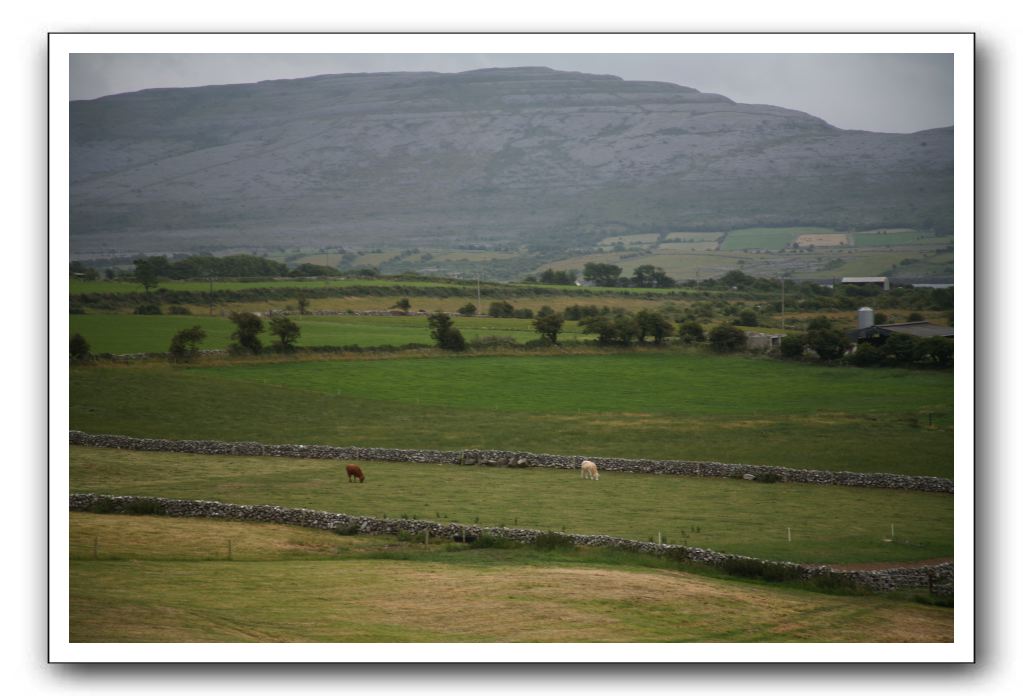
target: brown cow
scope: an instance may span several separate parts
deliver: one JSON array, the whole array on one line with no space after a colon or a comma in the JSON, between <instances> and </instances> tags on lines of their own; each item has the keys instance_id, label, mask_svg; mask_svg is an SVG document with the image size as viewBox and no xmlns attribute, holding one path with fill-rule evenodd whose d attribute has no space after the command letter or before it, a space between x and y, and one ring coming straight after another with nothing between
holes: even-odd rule
<instances>
[{"instance_id":1,"label":"brown cow","mask_svg":"<svg viewBox=\"0 0 1023 696\"><path fill-rule=\"evenodd\" d=\"M354 482L355 479L358 479L360 483L364 483L365 477L361 469L358 465L346 465L346 471L349 482Z\"/></svg>"}]
</instances>

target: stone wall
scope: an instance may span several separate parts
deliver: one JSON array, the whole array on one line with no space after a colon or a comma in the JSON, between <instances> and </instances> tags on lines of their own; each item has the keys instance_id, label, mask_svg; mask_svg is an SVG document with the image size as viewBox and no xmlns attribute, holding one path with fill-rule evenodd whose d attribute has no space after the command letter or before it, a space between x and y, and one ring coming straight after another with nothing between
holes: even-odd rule
<instances>
[{"instance_id":1,"label":"stone wall","mask_svg":"<svg viewBox=\"0 0 1023 696\"><path fill-rule=\"evenodd\" d=\"M152 497L70 494L69 510L121 514L158 514L177 517L194 517L275 523L369 535L406 533L419 534L428 531L431 538L471 542L484 535L531 544L543 532L539 530L486 527L453 523L444 524L422 520L383 519L304 509L285 508L269 505L245 505L208 501L182 500ZM954 590L954 565L950 563L924 567L877 570L836 571L826 566L814 566L758 559L693 547L639 541L601 535L562 534L575 545L619 548L628 551L671 557L677 560L727 569L736 563L752 563L794 579L812 579L826 576L877 591L887 591L906 588L928 588L936 594L950 596Z\"/></svg>"},{"instance_id":2,"label":"stone wall","mask_svg":"<svg viewBox=\"0 0 1023 696\"><path fill-rule=\"evenodd\" d=\"M836 472L768 466L679 460L665 461L486 450L444 451L262 443L150 439L69 431L70 444L134 450L223 455L268 456L353 460L367 460L457 464L470 466L537 467L577 469L584 458L594 461L600 470L683 476L741 478L748 480L774 480L786 482L915 490L953 494L954 486L951 480L935 477L872 473Z\"/></svg>"}]
</instances>

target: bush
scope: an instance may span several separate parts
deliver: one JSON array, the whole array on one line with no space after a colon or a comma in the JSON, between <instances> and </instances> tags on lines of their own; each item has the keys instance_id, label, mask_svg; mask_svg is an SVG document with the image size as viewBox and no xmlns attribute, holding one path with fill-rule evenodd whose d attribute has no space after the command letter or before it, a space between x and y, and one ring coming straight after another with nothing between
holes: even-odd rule
<instances>
[{"instance_id":1,"label":"bush","mask_svg":"<svg viewBox=\"0 0 1023 696\"><path fill-rule=\"evenodd\" d=\"M475 315L477 311L477 307L472 303L468 303L459 308L458 313L463 316L471 316Z\"/></svg>"},{"instance_id":2,"label":"bush","mask_svg":"<svg viewBox=\"0 0 1023 696\"><path fill-rule=\"evenodd\" d=\"M806 339L808 347L815 351L821 360L829 361L838 359L844 354L849 345L849 340L845 333L837 329L814 329L807 332Z\"/></svg>"},{"instance_id":3,"label":"bush","mask_svg":"<svg viewBox=\"0 0 1023 696\"><path fill-rule=\"evenodd\" d=\"M515 311L513 305L506 301L496 301L491 303L488 310L488 314L492 317L511 317Z\"/></svg>"},{"instance_id":4,"label":"bush","mask_svg":"<svg viewBox=\"0 0 1023 696\"><path fill-rule=\"evenodd\" d=\"M520 346L514 338L505 336L481 336L471 340L468 345L474 349L512 348L516 348Z\"/></svg>"},{"instance_id":5,"label":"bush","mask_svg":"<svg viewBox=\"0 0 1023 696\"><path fill-rule=\"evenodd\" d=\"M193 360L198 353L198 346L201 341L205 339L207 334L200 326L197 325L190 328L183 329L177 332L172 339L169 349L171 359L176 361L185 362Z\"/></svg>"},{"instance_id":6,"label":"bush","mask_svg":"<svg viewBox=\"0 0 1023 696\"><path fill-rule=\"evenodd\" d=\"M180 305L171 305L168 309L168 314L175 315L190 315L193 313L187 307Z\"/></svg>"},{"instance_id":7,"label":"bush","mask_svg":"<svg viewBox=\"0 0 1023 696\"><path fill-rule=\"evenodd\" d=\"M472 548L479 549L490 548L505 549L520 548L521 544L513 540L488 534L482 534L468 542Z\"/></svg>"},{"instance_id":8,"label":"bush","mask_svg":"<svg viewBox=\"0 0 1023 696\"><path fill-rule=\"evenodd\" d=\"M359 524L354 522L347 525L341 526L336 526L332 527L332 530L335 534L343 536L350 536L358 534L359 530Z\"/></svg>"},{"instance_id":9,"label":"bush","mask_svg":"<svg viewBox=\"0 0 1023 696\"><path fill-rule=\"evenodd\" d=\"M848 356L849 363L858 367L868 367L880 365L884 361L885 357L884 352L875 346L866 342L858 344L854 352Z\"/></svg>"},{"instance_id":10,"label":"bush","mask_svg":"<svg viewBox=\"0 0 1023 696\"><path fill-rule=\"evenodd\" d=\"M954 345L952 340L938 336L934 336L919 341L915 348L914 357L917 361L933 364L942 367L946 367L952 364L954 353Z\"/></svg>"},{"instance_id":11,"label":"bush","mask_svg":"<svg viewBox=\"0 0 1023 696\"><path fill-rule=\"evenodd\" d=\"M569 536L550 531L539 534L532 543L537 549L546 551L563 550L575 550L575 545Z\"/></svg>"},{"instance_id":12,"label":"bush","mask_svg":"<svg viewBox=\"0 0 1023 696\"><path fill-rule=\"evenodd\" d=\"M278 348L283 352L287 352L293 350L293 345L299 337L301 333L301 329L298 324L289 318L284 316L277 316L270 319L270 332L278 338Z\"/></svg>"},{"instance_id":13,"label":"bush","mask_svg":"<svg viewBox=\"0 0 1023 696\"><path fill-rule=\"evenodd\" d=\"M737 318L738 325L754 327L759 326L759 321L756 313L750 310L742 310Z\"/></svg>"},{"instance_id":14,"label":"bush","mask_svg":"<svg viewBox=\"0 0 1023 696\"><path fill-rule=\"evenodd\" d=\"M69 344L69 355L71 359L82 360L87 359L91 353L91 349L89 344L85 338L79 333L75 333L70 339Z\"/></svg>"},{"instance_id":15,"label":"bush","mask_svg":"<svg viewBox=\"0 0 1023 696\"><path fill-rule=\"evenodd\" d=\"M134 314L139 315L162 315L162 310L158 304L147 303L137 306L134 311Z\"/></svg>"},{"instance_id":16,"label":"bush","mask_svg":"<svg viewBox=\"0 0 1023 696\"><path fill-rule=\"evenodd\" d=\"M734 352L744 349L746 345L746 337L744 332L734 326L726 325L718 325L708 333L708 339L712 349L717 352L723 353Z\"/></svg>"},{"instance_id":17,"label":"bush","mask_svg":"<svg viewBox=\"0 0 1023 696\"><path fill-rule=\"evenodd\" d=\"M776 563L762 561L757 559L729 558L722 563L721 567L727 574L743 577L764 580L770 582L777 582L798 580L802 578L802 574L798 566L792 566Z\"/></svg>"},{"instance_id":18,"label":"bush","mask_svg":"<svg viewBox=\"0 0 1023 696\"><path fill-rule=\"evenodd\" d=\"M782 356L788 358L801 358L806 348L806 337L801 334L790 334L782 337L780 342L779 349Z\"/></svg>"},{"instance_id":19,"label":"bush","mask_svg":"<svg viewBox=\"0 0 1023 696\"><path fill-rule=\"evenodd\" d=\"M680 324L678 331L679 339L682 343L689 344L705 341L705 334L702 325L695 321L690 320Z\"/></svg>"}]
</instances>

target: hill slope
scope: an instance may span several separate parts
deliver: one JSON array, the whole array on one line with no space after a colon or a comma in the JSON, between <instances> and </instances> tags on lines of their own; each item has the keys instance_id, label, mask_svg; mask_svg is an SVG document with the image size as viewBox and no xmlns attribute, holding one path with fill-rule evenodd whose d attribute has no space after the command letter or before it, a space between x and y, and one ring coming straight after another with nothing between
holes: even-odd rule
<instances>
[{"instance_id":1,"label":"hill slope","mask_svg":"<svg viewBox=\"0 0 1023 696\"><path fill-rule=\"evenodd\" d=\"M902 135L840 130L808 114L771 106L745 104L677 85L526 67L456 73L385 73L333 75L250 84L150 90L70 103L71 232L73 249L126 248L157 250L243 245L305 244L366 245L502 241L566 247L611 233L759 225L894 226L951 228L952 128Z\"/></svg>"}]
</instances>

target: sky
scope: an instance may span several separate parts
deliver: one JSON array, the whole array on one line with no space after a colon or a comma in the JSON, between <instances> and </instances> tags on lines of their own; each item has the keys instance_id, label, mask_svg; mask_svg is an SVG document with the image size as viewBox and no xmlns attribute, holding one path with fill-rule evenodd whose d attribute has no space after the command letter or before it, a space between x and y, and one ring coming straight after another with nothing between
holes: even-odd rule
<instances>
[{"instance_id":1,"label":"sky","mask_svg":"<svg viewBox=\"0 0 1023 696\"><path fill-rule=\"evenodd\" d=\"M556 69L615 75L630 80L664 81L722 95L741 103L768 104L802 111L821 118L838 128L903 133L953 125L953 58L951 54L864 54L616 53L511 54L451 53L414 54L410 53L287 54L80 53L70 55L70 99L78 100L156 87L179 87L250 82L337 73L393 71L457 72L490 67L543 66Z\"/></svg>"}]
</instances>

